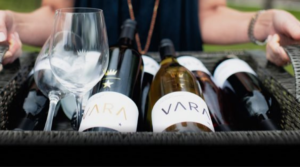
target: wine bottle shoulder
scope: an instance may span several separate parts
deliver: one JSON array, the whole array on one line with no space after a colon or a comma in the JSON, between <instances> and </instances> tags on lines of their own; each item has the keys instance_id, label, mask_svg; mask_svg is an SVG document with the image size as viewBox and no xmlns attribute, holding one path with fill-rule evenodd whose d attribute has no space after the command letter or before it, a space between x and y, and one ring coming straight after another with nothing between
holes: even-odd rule
<instances>
[{"instance_id":1,"label":"wine bottle shoulder","mask_svg":"<svg viewBox=\"0 0 300 167\"><path fill-rule=\"evenodd\" d=\"M173 63L163 64L161 66L154 78L151 87L151 91L156 92L158 91L156 90L161 90L162 95L177 91L184 91L193 93L198 95L202 97L200 90L201 89L196 81L195 76L194 78L193 73L183 66L178 63L174 62Z\"/></svg>"},{"instance_id":2,"label":"wine bottle shoulder","mask_svg":"<svg viewBox=\"0 0 300 167\"><path fill-rule=\"evenodd\" d=\"M110 54L117 53L123 53L130 52L134 55L142 56L137 50L130 46L126 45L114 45L110 47L109 50Z\"/></svg>"},{"instance_id":3,"label":"wine bottle shoulder","mask_svg":"<svg viewBox=\"0 0 300 167\"><path fill-rule=\"evenodd\" d=\"M162 64L157 72L156 78L157 77L169 76L172 77L182 77L182 75L190 76L191 77L193 76L192 72L187 69L187 68L183 66L178 63L174 62L166 64Z\"/></svg>"},{"instance_id":4,"label":"wine bottle shoulder","mask_svg":"<svg viewBox=\"0 0 300 167\"><path fill-rule=\"evenodd\" d=\"M225 57L216 62L212 70L212 72L213 76L215 72L217 67L222 63L227 60L232 59L228 57Z\"/></svg>"},{"instance_id":5,"label":"wine bottle shoulder","mask_svg":"<svg viewBox=\"0 0 300 167\"><path fill-rule=\"evenodd\" d=\"M222 88L224 84L228 79L230 77L233 75L239 74L241 73L245 74L249 75L248 74L252 75L257 76L256 72L253 70L247 62L242 60L238 58L232 58L228 59L225 59L219 62L214 69L213 74L213 76L217 85Z\"/></svg>"},{"instance_id":6,"label":"wine bottle shoulder","mask_svg":"<svg viewBox=\"0 0 300 167\"><path fill-rule=\"evenodd\" d=\"M148 73L154 76L159 69L160 67L159 63L150 56L146 55L142 55L142 57L144 68L144 72L147 73Z\"/></svg>"},{"instance_id":7,"label":"wine bottle shoulder","mask_svg":"<svg viewBox=\"0 0 300 167\"><path fill-rule=\"evenodd\" d=\"M206 73L204 72L198 71L194 71L191 73L193 73L196 79L200 84L202 89L204 90L202 90L203 92L206 87L212 87L210 88L216 91L220 90L220 88L215 82L214 78Z\"/></svg>"},{"instance_id":8,"label":"wine bottle shoulder","mask_svg":"<svg viewBox=\"0 0 300 167\"><path fill-rule=\"evenodd\" d=\"M205 73L209 75L211 75L211 73L209 71L202 62L202 61L195 57L191 56L180 55L182 56L178 56L177 59L180 64L184 66L188 69L193 72L196 71L204 72Z\"/></svg>"}]
</instances>

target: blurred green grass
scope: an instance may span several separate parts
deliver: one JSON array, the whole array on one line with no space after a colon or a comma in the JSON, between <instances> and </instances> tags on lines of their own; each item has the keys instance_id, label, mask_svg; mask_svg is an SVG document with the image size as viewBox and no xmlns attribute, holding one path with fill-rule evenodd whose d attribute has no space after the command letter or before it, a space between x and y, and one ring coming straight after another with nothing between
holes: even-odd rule
<instances>
[{"instance_id":1,"label":"blurred green grass","mask_svg":"<svg viewBox=\"0 0 300 167\"><path fill-rule=\"evenodd\" d=\"M0 10L11 10L19 12L30 12L36 9L40 6L41 2L41 0L12 0L0 0ZM246 44L228 45L206 45L206 43L203 47L205 52L215 52L219 51L238 50L260 50L265 51L265 46L258 46L251 43L244 43ZM246 7L235 6L232 4L228 3L228 6L234 9L236 9L242 11L257 11L261 9L262 8ZM35 47L26 45L23 45L23 50L31 52L36 51L38 52L40 49L39 47ZM290 11L289 12L293 15L300 20L300 12ZM287 71L293 75L293 71L291 65L287 65L289 66L284 67Z\"/></svg>"},{"instance_id":2,"label":"blurred green grass","mask_svg":"<svg viewBox=\"0 0 300 167\"><path fill-rule=\"evenodd\" d=\"M34 10L40 6L41 2L41 0L0 0L0 9L3 10L10 10L22 12L30 12Z\"/></svg>"}]
</instances>

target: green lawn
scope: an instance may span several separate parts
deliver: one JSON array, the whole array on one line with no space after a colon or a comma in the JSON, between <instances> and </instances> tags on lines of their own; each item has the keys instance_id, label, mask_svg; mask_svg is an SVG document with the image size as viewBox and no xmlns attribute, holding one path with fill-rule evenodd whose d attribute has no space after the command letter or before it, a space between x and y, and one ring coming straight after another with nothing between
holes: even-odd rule
<instances>
[{"instance_id":1,"label":"green lawn","mask_svg":"<svg viewBox=\"0 0 300 167\"><path fill-rule=\"evenodd\" d=\"M21 12L30 12L34 10L40 6L41 0L13 0L0 0L0 10L5 10L7 9L16 11ZM265 51L265 47L261 46L258 46L251 43L245 43L247 44L229 45L225 45L227 46L221 45L204 45L204 51L207 52L225 51L228 50L247 50L252 49ZM229 7L242 11L257 11L261 9L259 8L239 7L228 4ZM26 51L38 51L41 49L38 47L34 47L26 45L23 45L23 50ZM290 11L292 14L300 20L300 12L296 12ZM291 66L287 66L284 68L288 71L293 75L293 72Z\"/></svg>"},{"instance_id":2,"label":"green lawn","mask_svg":"<svg viewBox=\"0 0 300 167\"><path fill-rule=\"evenodd\" d=\"M7 9L15 11L24 12L28 12L32 11L40 6L41 2L41 0L0 0L0 9L3 10L7 10Z\"/></svg>"}]
</instances>

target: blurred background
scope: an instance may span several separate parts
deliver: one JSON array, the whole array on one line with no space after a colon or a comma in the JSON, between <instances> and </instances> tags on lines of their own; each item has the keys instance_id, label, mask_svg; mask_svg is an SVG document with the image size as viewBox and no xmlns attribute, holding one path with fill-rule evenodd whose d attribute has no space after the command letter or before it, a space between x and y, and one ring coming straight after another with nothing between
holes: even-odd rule
<instances>
[{"instance_id":1,"label":"blurred background","mask_svg":"<svg viewBox=\"0 0 300 167\"><path fill-rule=\"evenodd\" d=\"M255 11L263 9L271 9L269 8L282 9L288 11L294 15L294 16L300 20L300 0L244 0L226 0L229 7L242 11ZM24 1L18 0L0 0L0 9L3 10L7 10L7 9L16 11L21 12L30 12L38 8L41 4L41 0L22 0ZM246 44L232 45L223 46L215 45L204 45L204 52L213 52L231 50L246 50L250 49L261 50L265 51L265 46L258 46L251 43ZM37 51L41 48L24 45L23 48L24 51ZM293 71L291 71L291 66L287 66L284 68L293 75Z\"/></svg>"}]
</instances>

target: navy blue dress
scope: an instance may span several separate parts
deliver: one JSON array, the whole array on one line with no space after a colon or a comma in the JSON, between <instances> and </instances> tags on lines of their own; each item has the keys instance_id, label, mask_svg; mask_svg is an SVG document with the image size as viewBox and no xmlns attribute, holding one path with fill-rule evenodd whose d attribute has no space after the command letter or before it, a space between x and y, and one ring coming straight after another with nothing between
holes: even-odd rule
<instances>
[{"instance_id":1,"label":"navy blue dress","mask_svg":"<svg viewBox=\"0 0 300 167\"><path fill-rule=\"evenodd\" d=\"M202 42L200 30L198 22L198 0L160 0L154 31L152 37L150 46L148 51L158 51L158 46L162 38L168 38L172 40L177 51L203 51ZM76 0L75 7L89 7L103 9L106 24L109 43L109 45L113 45L117 43L120 32L120 29L122 22L130 17L127 0ZM132 3L136 20L138 24L138 31L142 47L144 49L148 34L152 17L155 0L132 0Z\"/></svg>"}]
</instances>

